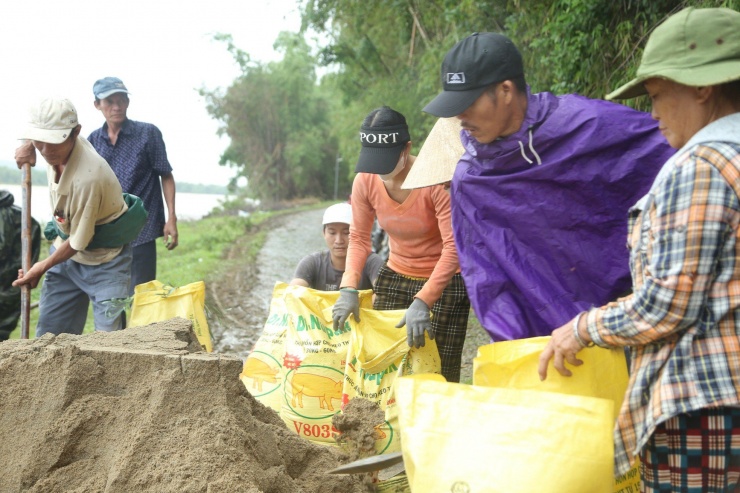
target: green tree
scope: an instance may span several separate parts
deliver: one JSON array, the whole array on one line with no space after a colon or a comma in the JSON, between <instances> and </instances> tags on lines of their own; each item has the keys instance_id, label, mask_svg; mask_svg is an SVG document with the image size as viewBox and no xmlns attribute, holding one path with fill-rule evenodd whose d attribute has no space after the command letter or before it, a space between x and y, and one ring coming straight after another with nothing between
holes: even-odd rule
<instances>
[{"instance_id":1,"label":"green tree","mask_svg":"<svg viewBox=\"0 0 740 493\"><path fill-rule=\"evenodd\" d=\"M408 121L416 152L434 123L434 118L423 113L421 109L439 89L440 63L445 52L459 38L475 30L474 24L481 26L502 26L504 11L500 8L487 6L485 2L466 0L380 0L372 2L359 2L352 0L308 0L303 9L303 28L322 33L325 42L318 55L319 63L336 68L335 72L323 78L321 82L334 88L335 100L332 110L332 130L337 134L346 175L350 179L359 149L358 130L365 115L378 106L388 105L404 114Z\"/></svg>"},{"instance_id":2,"label":"green tree","mask_svg":"<svg viewBox=\"0 0 740 493\"><path fill-rule=\"evenodd\" d=\"M358 129L366 113L382 105L390 106L406 115L416 153L436 119L420 110L441 90L440 69L444 55L456 42L475 31L505 32L519 47L524 57L526 78L534 92L549 91L559 94L574 92L599 99L633 76L650 31L669 15L685 7L729 7L740 11L740 0L376 0L368 3L355 0L300 0L303 26L299 34L282 34L275 44L286 55L281 62L265 65L252 62L247 54L234 47L229 36L222 36L243 73L224 93L207 92L210 113L224 124L221 131L230 137L232 143L222 157L222 164L236 167L248 178L251 195L275 200L310 195L329 197L333 194L333 170L337 155L342 157L338 196L344 197L349 190L359 149ZM309 32L318 32L322 43L314 57L303 37ZM628 103L647 110L646 98ZM323 67L325 74L318 82L315 67Z\"/></svg>"},{"instance_id":3,"label":"green tree","mask_svg":"<svg viewBox=\"0 0 740 493\"><path fill-rule=\"evenodd\" d=\"M317 65L303 37L297 34L283 32L274 45L285 57L279 62L264 64L253 62L248 54L237 48L229 35L218 35L217 39L226 43L229 51L239 65L242 73L226 90L200 91L207 99L209 113L223 124L219 133L229 136L230 144L221 157L221 164L236 168L238 173L231 185L241 176L248 178L248 195L270 202L306 196L330 197L333 192L334 162L337 144L327 131L328 106L317 85L315 70Z\"/></svg>"},{"instance_id":4,"label":"green tree","mask_svg":"<svg viewBox=\"0 0 740 493\"><path fill-rule=\"evenodd\" d=\"M645 41L653 29L670 15L686 7L725 7L738 8L739 0L568 0L522 1L509 1L510 13L505 24L507 34L517 43L524 56L528 82L535 92L546 90L559 94L575 92L594 98L601 98L633 77L639 63ZM648 109L647 98L628 102L641 109Z\"/></svg>"},{"instance_id":5,"label":"green tree","mask_svg":"<svg viewBox=\"0 0 740 493\"><path fill-rule=\"evenodd\" d=\"M456 42L475 31L493 31L505 33L518 45L524 56L527 81L535 92L550 91L559 94L574 92L599 99L634 75L646 39L652 29L669 15L687 6L740 8L740 0L381 0L371 2L358 2L354 0L306 0L303 10L303 28L318 31L328 40L319 55L319 62L338 67L332 83L344 97L343 111L351 115L351 121L338 117L343 123L339 129L340 149L345 153L357 148L356 133L360 120L370 109L386 103L407 115L417 150L435 118L422 114L420 109L440 91L440 65L445 54ZM644 109L648 105L644 98L633 103ZM342 131L349 127L353 132Z\"/></svg>"}]
</instances>

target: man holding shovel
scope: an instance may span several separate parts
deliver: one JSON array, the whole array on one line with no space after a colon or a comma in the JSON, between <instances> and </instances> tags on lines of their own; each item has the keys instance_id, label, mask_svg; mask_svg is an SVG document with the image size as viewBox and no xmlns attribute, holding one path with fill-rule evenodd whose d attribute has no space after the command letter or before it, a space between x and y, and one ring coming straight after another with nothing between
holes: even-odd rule
<instances>
[{"instance_id":1,"label":"man holding shovel","mask_svg":"<svg viewBox=\"0 0 740 493\"><path fill-rule=\"evenodd\" d=\"M46 272L40 300L40 311L35 335L69 333L80 334L84 328L89 302L92 301L96 330L111 331L125 328L124 300L128 297L131 263L131 248L128 244L137 236L147 217L140 199L134 196L124 197L118 180L106 161L96 153L91 144L79 136L81 129L74 106L66 99L46 98L31 109L29 124L20 137L26 141L16 150L15 157L19 169L26 164L35 165L37 149L48 164L47 177L53 218L45 228L45 237L55 239L48 258L34 264L26 273L21 269L13 286L29 285L34 288Z\"/></svg>"}]
</instances>

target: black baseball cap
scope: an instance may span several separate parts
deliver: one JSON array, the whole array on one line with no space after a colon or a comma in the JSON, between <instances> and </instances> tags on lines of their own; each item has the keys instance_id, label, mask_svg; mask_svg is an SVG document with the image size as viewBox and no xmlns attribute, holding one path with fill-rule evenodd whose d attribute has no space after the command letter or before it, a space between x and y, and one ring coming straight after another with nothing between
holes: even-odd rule
<instances>
[{"instance_id":1,"label":"black baseball cap","mask_svg":"<svg viewBox=\"0 0 740 493\"><path fill-rule=\"evenodd\" d=\"M424 107L423 111L439 117L454 117L465 111L484 91L487 87L495 83L524 76L523 64L521 54L509 38L499 33L483 32L485 33L474 33L456 44L446 55L442 63L441 72L443 91L437 97Z\"/></svg>"},{"instance_id":2,"label":"black baseball cap","mask_svg":"<svg viewBox=\"0 0 740 493\"><path fill-rule=\"evenodd\" d=\"M391 173L395 169L402 151L410 139L408 128L406 124L381 127L371 127L361 126L360 137L362 148L354 172L362 172L382 175Z\"/></svg>"}]
</instances>

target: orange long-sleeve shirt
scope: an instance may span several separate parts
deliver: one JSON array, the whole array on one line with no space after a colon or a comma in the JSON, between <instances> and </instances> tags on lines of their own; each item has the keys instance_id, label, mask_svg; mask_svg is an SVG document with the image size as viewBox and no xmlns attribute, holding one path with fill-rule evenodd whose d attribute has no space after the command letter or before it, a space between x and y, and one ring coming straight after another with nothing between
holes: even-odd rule
<instances>
[{"instance_id":1,"label":"orange long-sleeve shirt","mask_svg":"<svg viewBox=\"0 0 740 493\"><path fill-rule=\"evenodd\" d=\"M429 278L424 287L415 295L430 307L441 297L442 292L454 274L460 271L451 226L450 199L448 192L440 185L413 190L403 203L398 203L389 196L383 182L376 174L358 173L353 181L352 204L353 221L350 230L350 238L345 272L342 281L342 286L357 286L365 261L371 250L371 231L376 214L380 225L388 233L390 250L388 267L400 274L412 277Z\"/></svg>"}]
</instances>

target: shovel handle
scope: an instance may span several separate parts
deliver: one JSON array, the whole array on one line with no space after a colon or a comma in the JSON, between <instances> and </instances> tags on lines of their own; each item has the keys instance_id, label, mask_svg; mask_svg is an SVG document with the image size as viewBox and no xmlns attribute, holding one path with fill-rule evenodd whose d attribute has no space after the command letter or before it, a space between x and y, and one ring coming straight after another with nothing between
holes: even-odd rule
<instances>
[{"instance_id":1,"label":"shovel handle","mask_svg":"<svg viewBox=\"0 0 740 493\"><path fill-rule=\"evenodd\" d=\"M22 165L22 214L21 218L22 268L24 273L31 269L32 250L32 237L31 230L32 226L31 211L31 166L28 162ZM31 293L31 289L29 284L25 284L21 286L21 339L29 339Z\"/></svg>"}]
</instances>

